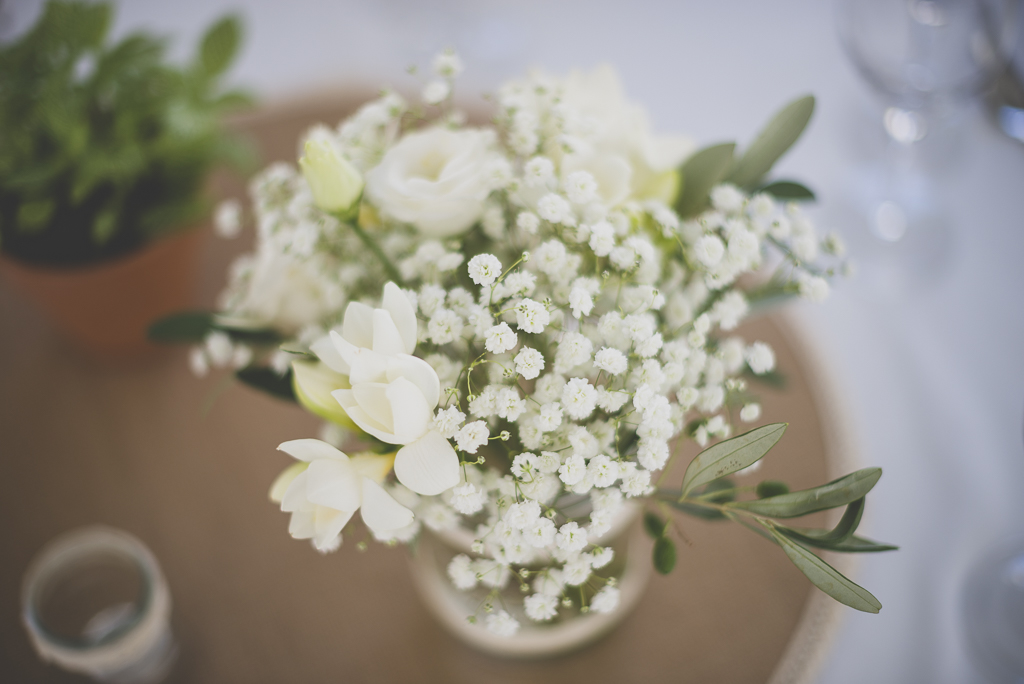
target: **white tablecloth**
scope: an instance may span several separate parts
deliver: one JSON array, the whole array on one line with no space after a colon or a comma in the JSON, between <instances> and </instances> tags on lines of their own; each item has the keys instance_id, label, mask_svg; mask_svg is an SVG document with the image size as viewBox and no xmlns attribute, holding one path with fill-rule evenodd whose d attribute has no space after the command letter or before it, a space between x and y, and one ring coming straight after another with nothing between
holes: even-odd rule
<instances>
[{"instance_id":1,"label":"white tablecloth","mask_svg":"<svg viewBox=\"0 0 1024 684\"><path fill-rule=\"evenodd\" d=\"M992 544L1024 530L1022 418L1024 397L1024 147L997 133L977 108L958 120L959 147L934 168L941 213L950 229L948 256L902 285L880 279L867 252L861 276L844 283L825 305L800 305L800 314L828 356L851 411L867 463L881 465L886 473L870 500L865 534L902 545L900 552L864 557L858 577L886 606L877 617L849 611L821 676L821 682L981 682L963 646L960 600L965 573ZM864 221L852 210L854 170L871 154L870 93L847 62L836 38L831 3L820 1L566 2L491 0L353 2L249 0L132 0L122 3L116 32L142 27L177 35L174 54L186 54L204 25L226 9L242 5L250 33L232 80L273 99L321 89L386 82L406 90L415 83L403 71L414 60L425 66L438 46L456 45L468 66L461 93L476 93L529 66L541 64L554 71L609 62L618 67L630 96L647 104L658 129L687 132L702 143L731 139L747 142L774 109L798 94L814 92L820 105L807 134L777 171L804 180L819 192L819 224L842 229L855 247L864 241ZM0 12L0 37L12 35L31 22L41 3L15 1Z\"/></svg>"}]
</instances>

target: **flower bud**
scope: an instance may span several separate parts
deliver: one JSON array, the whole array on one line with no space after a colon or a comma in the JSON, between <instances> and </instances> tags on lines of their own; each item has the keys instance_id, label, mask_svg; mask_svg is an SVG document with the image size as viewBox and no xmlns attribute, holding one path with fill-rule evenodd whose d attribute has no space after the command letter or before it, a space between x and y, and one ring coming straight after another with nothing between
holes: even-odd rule
<instances>
[{"instance_id":1,"label":"flower bud","mask_svg":"<svg viewBox=\"0 0 1024 684\"><path fill-rule=\"evenodd\" d=\"M303 155L299 161L303 174L311 189L316 206L327 212L338 214L349 214L360 198L364 185L363 177L351 163L340 154L333 144L324 139L311 139L306 141Z\"/></svg>"}]
</instances>

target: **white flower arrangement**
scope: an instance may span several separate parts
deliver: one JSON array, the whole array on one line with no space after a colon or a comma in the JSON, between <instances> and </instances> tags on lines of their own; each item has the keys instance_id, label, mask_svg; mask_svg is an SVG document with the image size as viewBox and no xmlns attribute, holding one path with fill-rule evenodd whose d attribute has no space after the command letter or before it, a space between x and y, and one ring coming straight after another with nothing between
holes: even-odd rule
<instances>
[{"instance_id":1,"label":"white flower arrangement","mask_svg":"<svg viewBox=\"0 0 1024 684\"><path fill-rule=\"evenodd\" d=\"M653 135L643 109L627 100L610 68L558 78L540 72L499 88L493 125L472 127L452 105L453 80L463 67L451 51L435 61L436 79L424 88L425 109L388 92L331 129L319 126L308 134L299 168L274 164L251 183L257 248L234 264L220 314L209 318L209 338L192 352L193 367L244 366L239 377L295 399L333 425L331 442L300 438L279 448L298 459L273 485L272 496L291 517L290 533L326 552L337 548L356 509L376 540L408 543L423 531L460 527L473 533L472 553L454 555L447 571L458 590L484 589L484 626L499 635L515 635L522 619L546 623L581 611L612 612L618 604L617 569L605 537L616 521L647 502L743 520L777 543L825 592L858 609L876 612L881 604L847 579L820 582L821 562L807 547L852 551L891 549L853 535L865 495L881 473L873 468L828 485L827 505L814 506L824 489L787 493L768 483L753 501L740 501L727 475L754 468L786 426L767 425L730 440L737 423L758 421L761 411L747 381L773 374L776 356L765 342L744 340L732 332L759 301L789 294L820 301L836 268L815 264L821 256L841 257L839 237L820 238L795 199L811 194L796 182L763 183L770 166L800 134L814 101L805 97L784 110L742 157L728 144L697 151L687 138ZM856 520L831 536L784 527L776 518L844 505ZM696 458L674 491L663 481L681 440L693 438L702 446L725 439ZM675 563L670 521L649 512L646 527L657 538L653 562L664 573ZM523 590L521 603L498 610L497 598L510 582ZM222 209L224 234L237 233L238 207ZM351 457L337 450L352 440L364 446ZM776 265L771 279L755 277L766 265Z\"/></svg>"}]
</instances>

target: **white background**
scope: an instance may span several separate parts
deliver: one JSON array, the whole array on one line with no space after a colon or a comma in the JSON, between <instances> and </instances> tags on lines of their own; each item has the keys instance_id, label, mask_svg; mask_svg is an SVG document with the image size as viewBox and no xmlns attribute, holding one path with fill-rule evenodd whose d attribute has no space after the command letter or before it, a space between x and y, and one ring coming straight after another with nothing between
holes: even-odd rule
<instances>
[{"instance_id":1,"label":"white background","mask_svg":"<svg viewBox=\"0 0 1024 684\"><path fill-rule=\"evenodd\" d=\"M1022 418L1024 395L1024 146L999 134L976 105L954 120L952 141L930 166L939 203L934 206L945 232L920 233L924 268L899 254L880 257L857 210L864 165L882 154L877 102L847 62L836 35L832 4L823 1L559 2L489 0L399 1L369 3L313 1L125 0L118 15L114 33L144 28L176 36L172 55L186 55L206 25L229 8L244 13L248 39L231 79L270 100L359 84L416 87L403 68L415 62L425 66L436 48L454 44L468 65L460 90L465 99L534 64L556 72L608 62L617 67L631 97L646 104L658 130L688 133L701 143L732 139L748 142L773 110L796 95L813 91L820 105L806 135L777 168L780 175L803 179L819 193L818 224L841 230L861 258L860 276L844 283L825 305L801 305L800 314L825 352L849 406L867 464L881 465L886 473L871 497L866 534L902 545L901 552L864 557L858 577L886 606L877 617L849 611L821 677L821 682L981 682L964 649L960 613L962 586L969 568L997 542L1024 533ZM12 36L33 20L40 2L17 0L0 6L0 39Z\"/></svg>"}]
</instances>

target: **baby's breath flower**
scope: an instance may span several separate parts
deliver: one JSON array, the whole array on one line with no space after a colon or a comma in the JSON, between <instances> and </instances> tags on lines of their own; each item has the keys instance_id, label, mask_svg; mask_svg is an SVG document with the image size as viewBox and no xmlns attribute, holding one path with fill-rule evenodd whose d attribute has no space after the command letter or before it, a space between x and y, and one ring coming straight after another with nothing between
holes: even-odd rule
<instances>
[{"instance_id":1,"label":"baby's breath flower","mask_svg":"<svg viewBox=\"0 0 1024 684\"><path fill-rule=\"evenodd\" d=\"M774 353L768 345L762 342L755 342L748 348L746 356L748 365L754 373L759 375L773 370L775 366L775 358Z\"/></svg>"},{"instance_id":2,"label":"baby's breath flower","mask_svg":"<svg viewBox=\"0 0 1024 684\"><path fill-rule=\"evenodd\" d=\"M494 354L500 354L513 349L519 341L516 334L507 324L503 322L488 329L485 338L485 348L490 352Z\"/></svg>"},{"instance_id":3,"label":"baby's breath flower","mask_svg":"<svg viewBox=\"0 0 1024 684\"><path fill-rule=\"evenodd\" d=\"M744 405L739 414L741 422L755 422L760 418L762 409L760 403L750 403L745 405Z\"/></svg>"},{"instance_id":4,"label":"baby's breath flower","mask_svg":"<svg viewBox=\"0 0 1024 684\"><path fill-rule=\"evenodd\" d=\"M491 254L480 254L473 257L470 261L468 265L469 276L475 284L482 286L489 286L501 275L502 265L499 259Z\"/></svg>"},{"instance_id":5,"label":"baby's breath flower","mask_svg":"<svg viewBox=\"0 0 1024 684\"><path fill-rule=\"evenodd\" d=\"M482 421L475 421L464 426L456 433L455 438L458 448L463 451L471 454L475 454L481 446L486 445L489 438L489 433L486 423Z\"/></svg>"},{"instance_id":6,"label":"baby's breath flower","mask_svg":"<svg viewBox=\"0 0 1024 684\"><path fill-rule=\"evenodd\" d=\"M529 333L542 333L550 321L550 314L543 305L530 299L524 299L516 309L517 325L520 330Z\"/></svg>"},{"instance_id":7,"label":"baby's breath flower","mask_svg":"<svg viewBox=\"0 0 1024 684\"><path fill-rule=\"evenodd\" d=\"M539 593L527 597L524 601L524 607L527 617L534 621L541 622L548 621L557 615L558 605L559 601L557 596Z\"/></svg>"}]
</instances>

